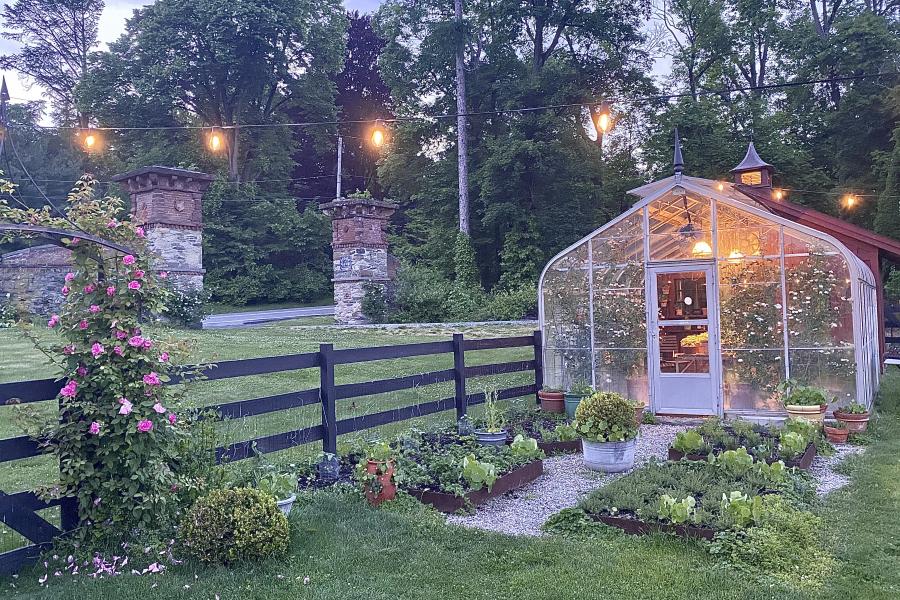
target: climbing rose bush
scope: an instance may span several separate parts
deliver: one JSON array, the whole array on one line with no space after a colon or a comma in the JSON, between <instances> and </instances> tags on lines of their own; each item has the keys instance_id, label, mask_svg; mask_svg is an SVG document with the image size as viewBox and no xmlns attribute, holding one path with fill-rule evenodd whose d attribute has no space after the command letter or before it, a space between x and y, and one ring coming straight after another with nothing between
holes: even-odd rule
<instances>
[{"instance_id":1,"label":"climbing rose bush","mask_svg":"<svg viewBox=\"0 0 900 600\"><path fill-rule=\"evenodd\" d=\"M124 255L74 237L64 241L73 252L73 267L60 291L66 297L60 313L52 315L45 325L57 334L57 342L45 349L63 373L59 396L61 416L41 432L42 445L59 458L60 482L53 495L76 497L84 532L99 524L154 529L174 521L179 480L174 468L180 432L173 399L164 385L170 378L170 357L165 347L141 328L140 314L163 313L166 291L150 266L143 230L120 218L124 211L120 199L95 198L91 184L83 182L70 194L67 219L52 217L48 210L19 210L0 204L0 220L44 225L69 230L77 229L117 243L134 251Z\"/></svg>"}]
</instances>

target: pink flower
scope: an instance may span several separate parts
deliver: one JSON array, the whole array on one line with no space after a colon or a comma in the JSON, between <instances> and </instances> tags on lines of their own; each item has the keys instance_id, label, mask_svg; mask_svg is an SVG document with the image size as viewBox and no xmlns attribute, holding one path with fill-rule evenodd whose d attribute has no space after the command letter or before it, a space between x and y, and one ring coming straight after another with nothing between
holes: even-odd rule
<instances>
[{"instance_id":1,"label":"pink flower","mask_svg":"<svg viewBox=\"0 0 900 600\"><path fill-rule=\"evenodd\" d=\"M76 395L77 389L77 382L73 380L69 380L65 386L61 389L60 393L63 397L72 398Z\"/></svg>"},{"instance_id":2,"label":"pink flower","mask_svg":"<svg viewBox=\"0 0 900 600\"><path fill-rule=\"evenodd\" d=\"M72 245L76 245L80 242L80 238L76 237L72 239L70 244Z\"/></svg>"},{"instance_id":3,"label":"pink flower","mask_svg":"<svg viewBox=\"0 0 900 600\"><path fill-rule=\"evenodd\" d=\"M153 344L152 340L148 339L145 339L143 343L143 348L148 350L152 348Z\"/></svg>"},{"instance_id":4,"label":"pink flower","mask_svg":"<svg viewBox=\"0 0 900 600\"><path fill-rule=\"evenodd\" d=\"M156 372L152 372L144 376L143 379L144 384L154 386L161 385L161 380Z\"/></svg>"},{"instance_id":5,"label":"pink flower","mask_svg":"<svg viewBox=\"0 0 900 600\"><path fill-rule=\"evenodd\" d=\"M136 261L135 257L131 255L127 255L123 257L123 264L128 265L133 265Z\"/></svg>"},{"instance_id":6,"label":"pink flower","mask_svg":"<svg viewBox=\"0 0 900 600\"><path fill-rule=\"evenodd\" d=\"M162 414L166 412L165 406L164 408L161 403L158 402L152 406L153 410L157 413Z\"/></svg>"},{"instance_id":7,"label":"pink flower","mask_svg":"<svg viewBox=\"0 0 900 600\"><path fill-rule=\"evenodd\" d=\"M70 288L67 286L63 286L61 289L61 293L65 296L67 296L70 292Z\"/></svg>"},{"instance_id":8,"label":"pink flower","mask_svg":"<svg viewBox=\"0 0 900 600\"><path fill-rule=\"evenodd\" d=\"M169 356L168 352L162 352L159 357L160 362L168 362L169 360Z\"/></svg>"},{"instance_id":9,"label":"pink flower","mask_svg":"<svg viewBox=\"0 0 900 600\"><path fill-rule=\"evenodd\" d=\"M60 319L59 315L53 314L48 322L48 326L49 328L53 328L59 324Z\"/></svg>"},{"instance_id":10,"label":"pink flower","mask_svg":"<svg viewBox=\"0 0 900 600\"><path fill-rule=\"evenodd\" d=\"M166 279L168 276L168 272L164 271L163 271L159 273L159 277L162 279Z\"/></svg>"},{"instance_id":11,"label":"pink flower","mask_svg":"<svg viewBox=\"0 0 900 600\"><path fill-rule=\"evenodd\" d=\"M137 431L144 433L151 431L153 428L153 422L147 419L142 419L137 425Z\"/></svg>"},{"instance_id":12,"label":"pink flower","mask_svg":"<svg viewBox=\"0 0 900 600\"><path fill-rule=\"evenodd\" d=\"M91 434L96 435L100 433L100 427L101 429L100 423L94 421L90 424L89 431Z\"/></svg>"},{"instance_id":13,"label":"pink flower","mask_svg":"<svg viewBox=\"0 0 900 600\"><path fill-rule=\"evenodd\" d=\"M133 272L133 277L134 275L135 279L140 279L144 277L145 273L145 271L138 269Z\"/></svg>"},{"instance_id":14,"label":"pink flower","mask_svg":"<svg viewBox=\"0 0 900 600\"><path fill-rule=\"evenodd\" d=\"M121 330L117 330L115 335L117 339L121 340L126 339L128 335L126 331Z\"/></svg>"},{"instance_id":15,"label":"pink flower","mask_svg":"<svg viewBox=\"0 0 900 600\"><path fill-rule=\"evenodd\" d=\"M138 237L144 238L145 236L145 231L143 227L139 226L135 228L135 232Z\"/></svg>"},{"instance_id":16,"label":"pink flower","mask_svg":"<svg viewBox=\"0 0 900 600\"><path fill-rule=\"evenodd\" d=\"M114 228L118 227L119 223L116 219L111 219L107 224L108 229L109 228Z\"/></svg>"},{"instance_id":17,"label":"pink flower","mask_svg":"<svg viewBox=\"0 0 900 600\"><path fill-rule=\"evenodd\" d=\"M92 345L91 350L92 354L95 358L104 353L106 349L98 342L96 342Z\"/></svg>"},{"instance_id":18,"label":"pink flower","mask_svg":"<svg viewBox=\"0 0 900 600\"><path fill-rule=\"evenodd\" d=\"M86 367L82 366L79 366L76 370L77 375L81 377L83 377L87 375L87 371Z\"/></svg>"},{"instance_id":19,"label":"pink flower","mask_svg":"<svg viewBox=\"0 0 900 600\"><path fill-rule=\"evenodd\" d=\"M106 292L109 297L110 297L114 296L116 292L116 288L114 286L110 286L106 288Z\"/></svg>"},{"instance_id":20,"label":"pink flower","mask_svg":"<svg viewBox=\"0 0 900 600\"><path fill-rule=\"evenodd\" d=\"M175 413L169 413L168 418L169 421L171 425L175 425L177 418Z\"/></svg>"},{"instance_id":21,"label":"pink flower","mask_svg":"<svg viewBox=\"0 0 900 600\"><path fill-rule=\"evenodd\" d=\"M66 345L63 349L63 353L67 355L75 354L74 353L76 349L76 348L74 344L68 344L70 345Z\"/></svg>"},{"instance_id":22,"label":"pink flower","mask_svg":"<svg viewBox=\"0 0 900 600\"><path fill-rule=\"evenodd\" d=\"M100 313L101 309L99 305L91 305L89 309L91 313L95 314Z\"/></svg>"},{"instance_id":23,"label":"pink flower","mask_svg":"<svg viewBox=\"0 0 900 600\"><path fill-rule=\"evenodd\" d=\"M122 356L124 352L123 348L119 345L115 345L114 348L113 352L118 356Z\"/></svg>"},{"instance_id":24,"label":"pink flower","mask_svg":"<svg viewBox=\"0 0 900 600\"><path fill-rule=\"evenodd\" d=\"M89 326L88 322L85 320L81 320L78 325L79 329L84 330L88 328Z\"/></svg>"},{"instance_id":25,"label":"pink flower","mask_svg":"<svg viewBox=\"0 0 900 600\"><path fill-rule=\"evenodd\" d=\"M118 400L121 406L119 412L120 415L127 415L131 413L133 409L133 405L130 401L123 397Z\"/></svg>"},{"instance_id":26,"label":"pink flower","mask_svg":"<svg viewBox=\"0 0 900 600\"><path fill-rule=\"evenodd\" d=\"M64 278L65 282L70 282L74 280L75 278L75 274L71 272L68 272L65 276Z\"/></svg>"},{"instance_id":27,"label":"pink flower","mask_svg":"<svg viewBox=\"0 0 900 600\"><path fill-rule=\"evenodd\" d=\"M142 347L144 343L144 339L139 335L135 335L128 340L129 345L133 347Z\"/></svg>"},{"instance_id":28,"label":"pink flower","mask_svg":"<svg viewBox=\"0 0 900 600\"><path fill-rule=\"evenodd\" d=\"M136 281L137 280L133 280L128 283L128 288L132 290L140 290L141 286L140 282Z\"/></svg>"},{"instance_id":29,"label":"pink flower","mask_svg":"<svg viewBox=\"0 0 900 600\"><path fill-rule=\"evenodd\" d=\"M96 286L94 284L90 284L84 287L84 293L88 294L92 293L96 290Z\"/></svg>"}]
</instances>

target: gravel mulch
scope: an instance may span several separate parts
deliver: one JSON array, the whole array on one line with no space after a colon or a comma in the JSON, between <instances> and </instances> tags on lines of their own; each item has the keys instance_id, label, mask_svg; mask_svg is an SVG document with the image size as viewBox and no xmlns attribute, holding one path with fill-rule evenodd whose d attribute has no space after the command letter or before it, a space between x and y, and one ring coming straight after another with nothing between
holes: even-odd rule
<instances>
[{"instance_id":1,"label":"gravel mulch","mask_svg":"<svg viewBox=\"0 0 900 600\"><path fill-rule=\"evenodd\" d=\"M562 509L574 506L587 493L623 474L603 474L584 468L582 455L578 453L551 457L544 460L544 475L524 487L494 499L478 507L476 513L471 515L449 515L446 521L458 525L495 531L512 535L542 535L540 528L549 517ZM687 426L667 425L642 425L636 449L636 467L653 458L665 458L669 446L678 432L685 430Z\"/></svg>"},{"instance_id":2,"label":"gravel mulch","mask_svg":"<svg viewBox=\"0 0 900 600\"><path fill-rule=\"evenodd\" d=\"M818 455L814 459L809 471L817 481L817 487L816 491L818 495L825 495L843 487L849 483L850 479L845 475L835 472L834 468L842 462L849 456L864 453L865 447L843 444L834 444L835 452L830 458Z\"/></svg>"}]
</instances>

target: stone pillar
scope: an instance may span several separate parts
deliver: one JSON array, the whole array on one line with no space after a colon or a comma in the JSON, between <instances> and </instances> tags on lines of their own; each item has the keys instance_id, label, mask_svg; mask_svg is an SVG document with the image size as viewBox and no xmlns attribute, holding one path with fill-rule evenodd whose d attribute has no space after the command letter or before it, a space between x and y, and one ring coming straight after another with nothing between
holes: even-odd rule
<instances>
[{"instance_id":1,"label":"stone pillar","mask_svg":"<svg viewBox=\"0 0 900 600\"><path fill-rule=\"evenodd\" d=\"M386 231L387 222L398 207L390 202L359 198L339 198L320 207L332 219L333 233L333 274L335 309L335 321L340 324L360 324L369 322L361 310L366 284L388 285L392 278Z\"/></svg>"},{"instance_id":2,"label":"stone pillar","mask_svg":"<svg viewBox=\"0 0 900 600\"><path fill-rule=\"evenodd\" d=\"M157 271L166 271L177 288L184 290L202 290L204 273L202 257L202 195L215 177L204 173L168 167L151 166L113 177L113 181L119 182L130 195L132 221L144 228L149 247L157 257L154 266Z\"/></svg>"}]
</instances>

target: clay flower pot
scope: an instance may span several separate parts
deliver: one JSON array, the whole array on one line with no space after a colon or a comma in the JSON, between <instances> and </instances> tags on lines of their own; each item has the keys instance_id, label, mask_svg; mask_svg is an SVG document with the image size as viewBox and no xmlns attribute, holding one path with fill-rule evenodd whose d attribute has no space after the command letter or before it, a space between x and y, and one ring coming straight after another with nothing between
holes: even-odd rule
<instances>
[{"instance_id":1,"label":"clay flower pot","mask_svg":"<svg viewBox=\"0 0 900 600\"><path fill-rule=\"evenodd\" d=\"M786 404L785 408L790 418L805 420L817 424L823 424L827 404L807 406L809 405L800 405Z\"/></svg>"},{"instance_id":2,"label":"clay flower pot","mask_svg":"<svg viewBox=\"0 0 900 600\"><path fill-rule=\"evenodd\" d=\"M635 405L635 421L636 425L640 426L642 424L644 412L645 412L646 406L642 404L643 405Z\"/></svg>"},{"instance_id":3,"label":"clay flower pot","mask_svg":"<svg viewBox=\"0 0 900 600\"><path fill-rule=\"evenodd\" d=\"M397 485L393 482L394 466L392 461L382 461L368 460L366 467L367 473L374 476L379 485L374 487L371 482L367 482L365 488L365 494L367 499L372 506L379 506L382 502L392 500L396 497ZM376 491L377 486L381 490Z\"/></svg>"},{"instance_id":4,"label":"clay flower pot","mask_svg":"<svg viewBox=\"0 0 900 600\"><path fill-rule=\"evenodd\" d=\"M857 414L845 413L835 410L834 415L835 419L846 424L846 429L851 432L857 433L866 431L870 417L870 413Z\"/></svg>"},{"instance_id":5,"label":"clay flower pot","mask_svg":"<svg viewBox=\"0 0 900 600\"><path fill-rule=\"evenodd\" d=\"M848 438L850 431L849 429L845 428L836 427L825 424L824 427L824 431L828 442L840 444L847 443Z\"/></svg>"},{"instance_id":6,"label":"clay flower pot","mask_svg":"<svg viewBox=\"0 0 900 600\"><path fill-rule=\"evenodd\" d=\"M561 391L547 391L541 390L537 393L540 400L542 410L553 413L561 413L565 412L565 394Z\"/></svg>"}]
</instances>

